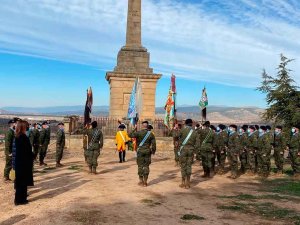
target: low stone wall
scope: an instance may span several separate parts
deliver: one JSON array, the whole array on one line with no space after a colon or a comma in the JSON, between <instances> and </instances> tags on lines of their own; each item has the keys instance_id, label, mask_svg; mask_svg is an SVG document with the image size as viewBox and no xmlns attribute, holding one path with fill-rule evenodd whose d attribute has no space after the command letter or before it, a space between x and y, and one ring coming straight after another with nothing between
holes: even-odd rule
<instances>
[{"instance_id":1,"label":"low stone wall","mask_svg":"<svg viewBox=\"0 0 300 225\"><path fill-rule=\"evenodd\" d=\"M66 147L70 149L70 150L74 149L75 150L82 149L83 147L83 136L81 135L72 135L66 137ZM157 151L173 151L173 139L171 138L157 138L156 141L157 147ZM106 137L104 140L104 149L114 149L115 147L115 141L114 137Z\"/></svg>"}]
</instances>

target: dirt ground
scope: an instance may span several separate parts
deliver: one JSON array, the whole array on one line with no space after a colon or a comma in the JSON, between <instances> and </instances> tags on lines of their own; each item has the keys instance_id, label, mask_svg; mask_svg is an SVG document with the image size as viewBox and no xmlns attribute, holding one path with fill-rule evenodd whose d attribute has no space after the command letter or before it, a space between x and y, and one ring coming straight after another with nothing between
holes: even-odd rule
<instances>
[{"instance_id":1,"label":"dirt ground","mask_svg":"<svg viewBox=\"0 0 300 225\"><path fill-rule=\"evenodd\" d=\"M268 192L263 192L264 185L268 185L255 177L242 176L236 180L229 179L227 174L221 176L217 175L210 179L201 178L202 170L198 162L193 165L192 187L189 191L178 187L181 180L179 168L174 166L172 152L166 153L159 153L153 157L148 188L137 186L138 179L134 153L129 152L127 157L128 161L122 164L118 163L118 157L113 150L104 150L99 159L98 175L89 175L81 153L67 151L63 161L64 167L58 169L54 168L53 152L48 153L47 159L48 167L36 167L34 175L35 186L29 189L29 205L15 207L13 203L14 191L12 183L0 183L0 225L17 224L40 224L45 225L62 224L66 225L87 224L144 224L234 224L260 225L275 224L300 224L300 197ZM1 158L0 174L3 178L3 167L4 163L3 152L0 152ZM285 217L286 213L294 212L293 216ZM275 210L269 212L269 207ZM264 193L264 197L260 197Z\"/></svg>"}]
</instances>

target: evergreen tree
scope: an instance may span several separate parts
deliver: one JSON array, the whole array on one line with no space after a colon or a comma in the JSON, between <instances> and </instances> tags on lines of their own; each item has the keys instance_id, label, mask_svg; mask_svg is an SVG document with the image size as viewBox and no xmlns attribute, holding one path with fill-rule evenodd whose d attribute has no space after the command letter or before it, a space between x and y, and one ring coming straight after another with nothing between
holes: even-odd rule
<instances>
[{"instance_id":1,"label":"evergreen tree","mask_svg":"<svg viewBox=\"0 0 300 225\"><path fill-rule=\"evenodd\" d=\"M291 127L296 124L300 124L300 93L297 86L295 86L295 81L291 78L290 74L291 70L287 68L288 64L294 60L290 59L281 54L281 61L277 69L278 71L277 76L273 77L267 74L267 72L263 69L262 78L263 80L260 87L256 89L265 94L268 107L263 115L264 119L269 121L272 120L276 123L280 123L285 125Z\"/></svg>"}]
</instances>

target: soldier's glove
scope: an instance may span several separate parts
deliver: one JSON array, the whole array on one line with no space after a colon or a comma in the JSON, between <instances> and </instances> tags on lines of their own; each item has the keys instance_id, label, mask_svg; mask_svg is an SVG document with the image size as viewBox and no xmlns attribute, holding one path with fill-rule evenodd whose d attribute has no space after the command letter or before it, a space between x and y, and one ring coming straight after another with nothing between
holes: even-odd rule
<instances>
[{"instance_id":1,"label":"soldier's glove","mask_svg":"<svg viewBox=\"0 0 300 225\"><path fill-rule=\"evenodd\" d=\"M263 154L263 157L266 157L266 154Z\"/></svg>"},{"instance_id":2,"label":"soldier's glove","mask_svg":"<svg viewBox=\"0 0 300 225\"><path fill-rule=\"evenodd\" d=\"M283 153L285 152L280 152L281 155L285 154Z\"/></svg>"}]
</instances>

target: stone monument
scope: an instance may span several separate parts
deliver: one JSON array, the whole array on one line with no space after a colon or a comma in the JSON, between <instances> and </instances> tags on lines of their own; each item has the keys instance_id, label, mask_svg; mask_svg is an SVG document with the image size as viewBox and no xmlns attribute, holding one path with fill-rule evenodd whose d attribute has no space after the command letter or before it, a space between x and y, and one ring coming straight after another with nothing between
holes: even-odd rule
<instances>
[{"instance_id":1,"label":"stone monument","mask_svg":"<svg viewBox=\"0 0 300 225\"><path fill-rule=\"evenodd\" d=\"M127 117L128 106L131 93L136 77L139 77L142 84L143 98L143 110L140 116L141 119L153 120L155 117L155 98L157 81L161 78L161 74L154 74L152 68L150 68L150 55L146 48L142 47L141 28L141 0L129 0L128 3L127 31L126 36L126 45L119 51L117 59L117 64L113 72L106 72L106 79L110 85L110 107L109 118L120 119Z\"/></svg>"}]
</instances>

